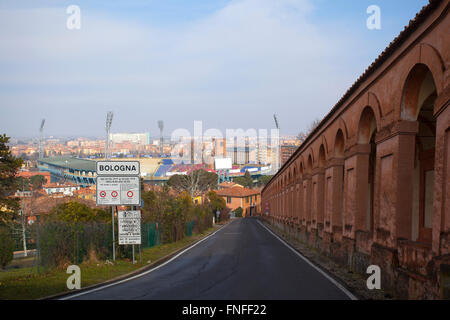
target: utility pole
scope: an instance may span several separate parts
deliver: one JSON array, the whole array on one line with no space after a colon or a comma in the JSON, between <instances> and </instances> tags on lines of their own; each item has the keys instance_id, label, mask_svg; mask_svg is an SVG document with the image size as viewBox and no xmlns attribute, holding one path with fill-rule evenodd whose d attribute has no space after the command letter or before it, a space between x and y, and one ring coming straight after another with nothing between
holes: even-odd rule
<instances>
[{"instance_id":1,"label":"utility pole","mask_svg":"<svg viewBox=\"0 0 450 320\"><path fill-rule=\"evenodd\" d=\"M110 131L112 123L113 117L113 111L112 113L111 111L107 113L106 125L105 127L106 131L105 152L105 160L108 160L110 157ZM114 221L115 219L114 212L115 206L111 206L112 220L112 237L113 243L112 241L113 253L113 261L115 261L115 225Z\"/></svg>"}]
</instances>

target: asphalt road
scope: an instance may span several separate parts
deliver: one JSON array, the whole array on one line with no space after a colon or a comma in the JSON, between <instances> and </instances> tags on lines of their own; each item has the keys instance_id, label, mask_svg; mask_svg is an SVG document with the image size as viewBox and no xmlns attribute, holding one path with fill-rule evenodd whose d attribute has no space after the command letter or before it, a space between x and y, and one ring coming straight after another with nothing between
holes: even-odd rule
<instances>
[{"instance_id":1,"label":"asphalt road","mask_svg":"<svg viewBox=\"0 0 450 320\"><path fill-rule=\"evenodd\" d=\"M330 299L347 300L351 298L331 280L313 267L279 240L259 223L255 218L235 220L221 229L215 234L160 268L135 279L102 289L73 297L73 299L96 300L104 299L123 300L153 299L182 300L277 300Z\"/></svg>"}]
</instances>

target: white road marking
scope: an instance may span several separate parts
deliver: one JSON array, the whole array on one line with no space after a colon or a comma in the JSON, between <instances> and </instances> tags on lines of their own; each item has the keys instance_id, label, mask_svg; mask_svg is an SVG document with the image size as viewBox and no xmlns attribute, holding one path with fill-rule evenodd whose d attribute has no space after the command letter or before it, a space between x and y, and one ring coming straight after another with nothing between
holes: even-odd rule
<instances>
[{"instance_id":1,"label":"white road marking","mask_svg":"<svg viewBox=\"0 0 450 320\"><path fill-rule=\"evenodd\" d=\"M284 240L273 232L262 223L258 220L258 223L263 227L270 233L275 237L288 248L307 263L316 270L329 280L331 282L342 291L352 300L359 300L354 295L338 282L326 273L311 262L305 257L296 250Z\"/></svg>"},{"instance_id":2,"label":"white road marking","mask_svg":"<svg viewBox=\"0 0 450 320\"><path fill-rule=\"evenodd\" d=\"M233 221L227 225L221 228L210 235L192 245L176 255L167 261L156 267L152 269L146 271L139 274L119 281L89 290L63 297L57 300L67 300L88 294L98 291L120 284L139 278L152 272L166 265L174 260L186 252L197 246L199 244L213 236L218 232L222 230L227 227L233 223Z\"/></svg>"}]
</instances>

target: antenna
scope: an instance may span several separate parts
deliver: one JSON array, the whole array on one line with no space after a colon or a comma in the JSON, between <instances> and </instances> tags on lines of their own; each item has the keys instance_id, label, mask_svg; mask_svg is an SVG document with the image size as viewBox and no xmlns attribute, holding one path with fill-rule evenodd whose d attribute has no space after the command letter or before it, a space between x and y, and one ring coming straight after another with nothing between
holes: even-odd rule
<instances>
[{"instance_id":1,"label":"antenna","mask_svg":"<svg viewBox=\"0 0 450 320\"><path fill-rule=\"evenodd\" d=\"M42 159L43 157L43 132L45 123L45 119L42 119L40 127L40 132L39 149L39 159Z\"/></svg>"},{"instance_id":2,"label":"antenna","mask_svg":"<svg viewBox=\"0 0 450 320\"><path fill-rule=\"evenodd\" d=\"M106 133L105 150L105 159L109 159L110 155L110 131L112 123L113 118L113 114L114 115L112 111L109 111L107 114L105 129L106 129Z\"/></svg>"},{"instance_id":3,"label":"antenna","mask_svg":"<svg viewBox=\"0 0 450 320\"><path fill-rule=\"evenodd\" d=\"M163 120L159 120L158 122L158 126L160 131L160 154L162 157L163 151L163 134L164 124Z\"/></svg>"}]
</instances>

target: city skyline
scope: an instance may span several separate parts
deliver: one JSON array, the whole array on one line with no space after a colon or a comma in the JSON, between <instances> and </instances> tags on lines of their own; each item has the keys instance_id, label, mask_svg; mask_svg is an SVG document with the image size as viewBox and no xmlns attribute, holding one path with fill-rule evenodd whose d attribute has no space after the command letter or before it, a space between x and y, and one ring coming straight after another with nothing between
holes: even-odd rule
<instances>
[{"instance_id":1,"label":"city skyline","mask_svg":"<svg viewBox=\"0 0 450 320\"><path fill-rule=\"evenodd\" d=\"M40 119L47 118L45 136L80 136L101 137L104 133L104 119L107 111L112 110L115 114L111 132L149 132L151 136L159 136L157 120L165 119L165 137L178 128L189 128L195 120L202 120L207 128L268 128L274 128L272 113L279 115L282 135L295 135L306 128L312 120L323 118L359 76L427 1L423 0L390 3L384 0L375 3L381 7L382 30L366 29L367 9L373 1L362 1L358 3L302 0L290 1L212 1L207 4L197 1L187 3L176 1L142 3L138 1L117 2L113 4L105 1L76 1L81 11L81 30L67 30L66 25L68 1L4 1L0 6L0 16L5 27L0 31L0 37L4 40L0 46L0 96L2 116L0 120L2 131L13 137L37 136ZM299 119L296 123L288 120L293 116Z\"/></svg>"}]
</instances>

